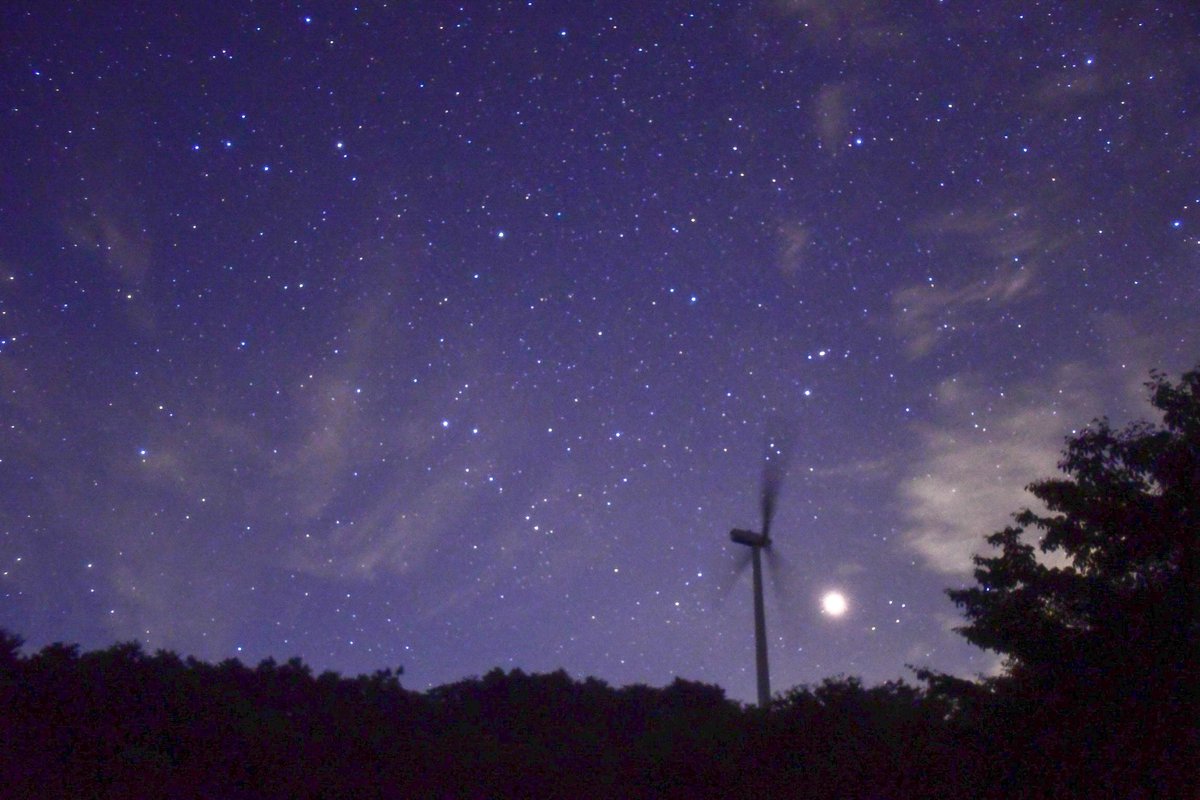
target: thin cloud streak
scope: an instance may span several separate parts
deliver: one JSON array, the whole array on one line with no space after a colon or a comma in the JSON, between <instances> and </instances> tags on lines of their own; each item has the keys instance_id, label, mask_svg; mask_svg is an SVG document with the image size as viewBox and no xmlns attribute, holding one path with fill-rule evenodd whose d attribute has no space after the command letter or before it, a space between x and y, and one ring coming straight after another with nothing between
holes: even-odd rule
<instances>
[{"instance_id":1,"label":"thin cloud streak","mask_svg":"<svg viewBox=\"0 0 1200 800\"><path fill-rule=\"evenodd\" d=\"M934 285L922 284L902 289L893 295L893 317L895 328L909 357L915 359L929 355L943 338L956 331L973 327L978 324L982 308L1006 306L1033 293L1035 285L1035 270L1030 267L1002 267L993 275L976 280L957 288L944 288Z\"/></svg>"}]
</instances>

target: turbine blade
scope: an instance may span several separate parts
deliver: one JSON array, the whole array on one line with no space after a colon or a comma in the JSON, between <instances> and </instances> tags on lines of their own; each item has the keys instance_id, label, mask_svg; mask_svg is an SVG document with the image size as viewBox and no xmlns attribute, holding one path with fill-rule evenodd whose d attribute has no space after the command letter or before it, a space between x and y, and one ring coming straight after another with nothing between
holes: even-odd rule
<instances>
[{"instance_id":1,"label":"turbine blade","mask_svg":"<svg viewBox=\"0 0 1200 800\"><path fill-rule=\"evenodd\" d=\"M717 601L722 604L727 599L736 583L749 566L752 558L749 548L739 548L739 552L731 568L720 572L717 585L718 595Z\"/></svg>"},{"instance_id":2,"label":"turbine blade","mask_svg":"<svg viewBox=\"0 0 1200 800\"><path fill-rule=\"evenodd\" d=\"M780 553L774 548L768 546L765 550L769 579L781 609L785 610L785 615L790 616L794 606L794 598L791 586L793 582L795 570L791 560Z\"/></svg>"},{"instance_id":3,"label":"turbine blade","mask_svg":"<svg viewBox=\"0 0 1200 800\"><path fill-rule=\"evenodd\" d=\"M770 538L770 525L774 520L776 507L779 503L779 490L784 482L784 472L787 468L784 455L772 446L768 446L767 455L762 464L762 536Z\"/></svg>"},{"instance_id":4,"label":"turbine blade","mask_svg":"<svg viewBox=\"0 0 1200 800\"><path fill-rule=\"evenodd\" d=\"M765 538L769 538L770 528L776 511L778 498L790 457L791 434L779 419L773 419L768 422L761 489L762 532Z\"/></svg>"},{"instance_id":5,"label":"turbine blade","mask_svg":"<svg viewBox=\"0 0 1200 800\"><path fill-rule=\"evenodd\" d=\"M765 539L769 539L771 525L775 512L779 489L779 480L772 467L772 463L768 460L764 467L764 473L761 492L761 511L762 515L761 532Z\"/></svg>"}]
</instances>

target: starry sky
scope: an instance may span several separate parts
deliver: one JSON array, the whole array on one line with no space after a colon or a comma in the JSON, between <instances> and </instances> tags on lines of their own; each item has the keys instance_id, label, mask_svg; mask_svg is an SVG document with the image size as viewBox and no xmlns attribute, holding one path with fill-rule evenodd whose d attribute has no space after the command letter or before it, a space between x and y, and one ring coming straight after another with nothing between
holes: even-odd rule
<instances>
[{"instance_id":1,"label":"starry sky","mask_svg":"<svg viewBox=\"0 0 1200 800\"><path fill-rule=\"evenodd\" d=\"M971 553L1030 498L1021 486L1052 473L1065 436L1100 414L1119 422L1150 415L1141 385L1152 367L1176 374L1200 362L1200 10L1188 3L891 2L815 0L631 3L62 3L6 3L0 32L0 624L39 646L58 639L97 648L127 638L211 660L301 656L315 667L353 674L403 664L406 685L419 690L502 667L661 685L677 677L719 684L740 701L754 698L751 589L728 530L756 527L764 447L780 449L788 464L773 530L779 563L766 597L774 689L845 673L873 682L909 675L906 663L967 676L995 671L998 661L952 632L963 621L943 590L970 583ZM823 614L820 597L835 589L848 599L844 616Z\"/></svg>"}]
</instances>

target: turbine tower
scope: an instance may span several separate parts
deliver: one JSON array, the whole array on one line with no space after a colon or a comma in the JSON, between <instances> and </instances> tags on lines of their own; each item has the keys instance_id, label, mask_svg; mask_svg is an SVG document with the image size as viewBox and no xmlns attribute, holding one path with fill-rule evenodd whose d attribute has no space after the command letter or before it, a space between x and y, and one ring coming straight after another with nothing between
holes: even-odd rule
<instances>
[{"instance_id":1,"label":"turbine tower","mask_svg":"<svg viewBox=\"0 0 1200 800\"><path fill-rule=\"evenodd\" d=\"M765 616L762 557L764 549L769 559L775 555L771 549L770 527L774 514L784 466L781 455L768 443L761 490L761 531L757 532L741 529L733 529L729 535L732 542L749 547L753 582L756 669L758 705L764 709L769 706L771 697ZM738 565L738 573L746 566L744 560Z\"/></svg>"}]
</instances>

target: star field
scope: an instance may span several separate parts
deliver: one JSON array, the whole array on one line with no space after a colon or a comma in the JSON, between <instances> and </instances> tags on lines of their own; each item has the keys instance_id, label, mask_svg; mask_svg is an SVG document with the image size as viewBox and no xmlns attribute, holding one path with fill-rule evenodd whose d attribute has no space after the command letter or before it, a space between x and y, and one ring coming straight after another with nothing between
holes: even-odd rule
<instances>
[{"instance_id":1,"label":"star field","mask_svg":"<svg viewBox=\"0 0 1200 800\"><path fill-rule=\"evenodd\" d=\"M727 532L755 525L764 442L780 424L789 465L773 532L782 567L766 610L775 689L846 672L872 682L907 675L906 663L972 676L997 666L951 630L962 621L942 590L970 582L970 554L1030 498L1020 487L1052 472L1064 436L1101 414L1120 422L1148 414L1141 385L1151 367L1178 373L1200 354L1199 13L1188 4L796 2L735 3L160 4L140 9L21 3L4 12L0 276L0 624L39 645L59 639L95 646L129 638L209 659L303 656L313 666L354 673L403 664L406 685L421 689L501 666L662 685L676 676L720 684L739 700L755 693L750 588ZM844 614L822 613L826 593L845 596Z\"/></svg>"}]
</instances>

